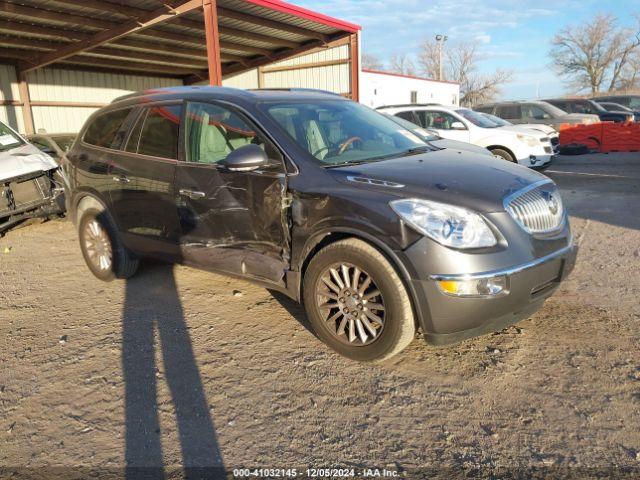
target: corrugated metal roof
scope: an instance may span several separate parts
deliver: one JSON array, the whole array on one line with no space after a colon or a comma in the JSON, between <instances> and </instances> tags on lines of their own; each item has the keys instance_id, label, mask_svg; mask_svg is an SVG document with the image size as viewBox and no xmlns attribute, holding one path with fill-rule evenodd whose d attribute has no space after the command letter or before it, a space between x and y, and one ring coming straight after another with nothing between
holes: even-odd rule
<instances>
[{"instance_id":1,"label":"corrugated metal roof","mask_svg":"<svg viewBox=\"0 0 640 480\"><path fill-rule=\"evenodd\" d=\"M186 4L187 0L94 0L90 2L63 0L8 0L0 2L0 45L6 45L0 51L0 57L31 61L31 68L38 64L39 57L78 41L91 41L93 36L121 26L141 15L163 8L163 4L170 3L175 6ZM282 58L288 49L297 54L301 45L313 46L353 32L353 25L304 10L278 0L218 0L221 53L223 64L235 64L234 71L248 59L254 60L259 57L268 62L272 54ZM108 59L104 66L116 65L126 71L129 64L133 72L149 67L149 73L170 73L176 71L163 65L188 69L193 64L193 73L200 74L202 66L206 64L206 45L203 12L197 9L142 30L136 31L118 39L104 43L94 51L87 49L78 51L70 58L59 59L58 63L69 63L75 60L94 60L99 67L100 58ZM188 50L190 54L181 54L180 49ZM105 56L105 49L112 53Z\"/></svg>"}]
</instances>

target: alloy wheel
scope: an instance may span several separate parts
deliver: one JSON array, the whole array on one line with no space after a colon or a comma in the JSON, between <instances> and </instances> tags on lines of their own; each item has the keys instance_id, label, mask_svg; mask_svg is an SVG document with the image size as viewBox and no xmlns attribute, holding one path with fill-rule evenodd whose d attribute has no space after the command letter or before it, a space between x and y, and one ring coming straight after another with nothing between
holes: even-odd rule
<instances>
[{"instance_id":1,"label":"alloy wheel","mask_svg":"<svg viewBox=\"0 0 640 480\"><path fill-rule=\"evenodd\" d=\"M110 239L104 227L95 218L86 224L84 234L84 243L87 255L94 266L101 271L106 271L111 268L113 259L112 248Z\"/></svg>"},{"instance_id":2,"label":"alloy wheel","mask_svg":"<svg viewBox=\"0 0 640 480\"><path fill-rule=\"evenodd\" d=\"M348 263L341 263L332 265L325 269L320 277L316 286L316 296L317 306L328 330L340 341L351 346L363 346L368 345L378 339L385 325L385 306L383 297L372 276L358 267Z\"/></svg>"}]
</instances>

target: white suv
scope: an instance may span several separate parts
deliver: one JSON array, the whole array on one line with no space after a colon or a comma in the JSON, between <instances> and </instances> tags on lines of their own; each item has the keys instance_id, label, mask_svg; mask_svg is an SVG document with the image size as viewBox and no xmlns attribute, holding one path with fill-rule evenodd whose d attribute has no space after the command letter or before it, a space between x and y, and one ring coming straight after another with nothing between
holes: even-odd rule
<instances>
[{"instance_id":1,"label":"white suv","mask_svg":"<svg viewBox=\"0 0 640 480\"><path fill-rule=\"evenodd\" d=\"M449 107L437 105L407 105L405 106L381 107L378 111L397 116L413 122L427 129L435 131L443 138L471 143L489 149L495 156L530 167L541 167L549 164L554 157L553 150L549 137L545 133L532 130L527 132L520 130L511 130L507 127L500 127L485 116L468 108L458 107Z\"/></svg>"}]
</instances>

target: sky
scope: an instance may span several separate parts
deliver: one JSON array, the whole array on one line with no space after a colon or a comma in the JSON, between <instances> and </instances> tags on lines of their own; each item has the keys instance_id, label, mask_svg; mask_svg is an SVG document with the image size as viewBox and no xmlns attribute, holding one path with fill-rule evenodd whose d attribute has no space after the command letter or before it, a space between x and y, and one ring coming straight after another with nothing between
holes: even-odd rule
<instances>
[{"instance_id":1,"label":"sky","mask_svg":"<svg viewBox=\"0 0 640 480\"><path fill-rule=\"evenodd\" d=\"M534 99L539 91L540 99L567 93L566 83L553 71L548 54L552 37L561 27L587 21L597 13L612 13L618 17L621 25L633 25L632 13L640 13L640 2L635 0L532 0L325 0L291 0L296 4L322 13L362 25L362 52L375 56L385 64L393 54L415 54L424 40L432 38L437 34L447 35L449 44L459 42L473 42L478 44L483 57L480 70L488 72L501 68L514 71L513 81L502 89L502 99Z\"/></svg>"}]
</instances>

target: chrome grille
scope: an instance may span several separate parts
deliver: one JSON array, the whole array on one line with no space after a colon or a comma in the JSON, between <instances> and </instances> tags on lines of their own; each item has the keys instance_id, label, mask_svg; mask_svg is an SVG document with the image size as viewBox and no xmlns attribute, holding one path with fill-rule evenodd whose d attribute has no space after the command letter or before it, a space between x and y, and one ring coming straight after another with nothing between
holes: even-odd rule
<instances>
[{"instance_id":1,"label":"chrome grille","mask_svg":"<svg viewBox=\"0 0 640 480\"><path fill-rule=\"evenodd\" d=\"M544 233L553 231L562 226L564 219L564 209L560 195L555 184L549 180L543 180L522 189L505 198L504 203L505 209L523 229L530 233Z\"/></svg>"}]
</instances>

